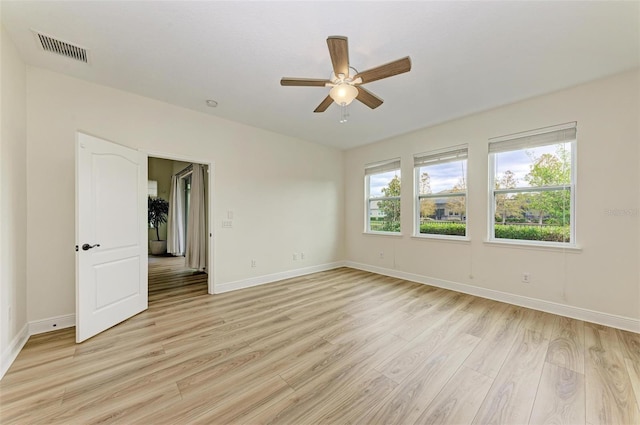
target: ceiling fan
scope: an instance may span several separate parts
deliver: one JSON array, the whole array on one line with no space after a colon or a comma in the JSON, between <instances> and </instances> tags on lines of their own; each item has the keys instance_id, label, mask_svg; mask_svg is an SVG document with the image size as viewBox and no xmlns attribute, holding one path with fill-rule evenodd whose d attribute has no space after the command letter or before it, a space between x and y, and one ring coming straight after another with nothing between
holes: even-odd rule
<instances>
[{"instance_id":1,"label":"ceiling fan","mask_svg":"<svg viewBox=\"0 0 640 425\"><path fill-rule=\"evenodd\" d=\"M343 118L346 122L345 113L346 105L347 107L355 98L373 110L382 104L384 100L362 87L362 85L371 82L407 72L411 70L411 61L409 56L359 73L349 65L348 44L347 36L329 36L327 41L333 69L330 79L282 78L280 82L282 86L306 86L331 87L329 94L313 112L317 113L325 111L334 101L343 107Z\"/></svg>"}]
</instances>

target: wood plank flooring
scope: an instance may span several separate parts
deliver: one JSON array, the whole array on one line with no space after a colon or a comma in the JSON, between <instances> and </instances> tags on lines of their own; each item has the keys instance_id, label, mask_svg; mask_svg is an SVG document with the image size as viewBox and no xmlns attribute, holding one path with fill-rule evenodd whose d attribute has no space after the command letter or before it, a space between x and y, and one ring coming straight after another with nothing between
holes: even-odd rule
<instances>
[{"instance_id":1,"label":"wood plank flooring","mask_svg":"<svg viewBox=\"0 0 640 425\"><path fill-rule=\"evenodd\" d=\"M640 423L640 335L375 274L343 268L215 296L207 295L206 275L181 268L182 258L151 258L148 310L81 344L74 344L74 328L32 336L0 384L0 424L106 424L473 424L587 424L636 425Z\"/></svg>"}]
</instances>

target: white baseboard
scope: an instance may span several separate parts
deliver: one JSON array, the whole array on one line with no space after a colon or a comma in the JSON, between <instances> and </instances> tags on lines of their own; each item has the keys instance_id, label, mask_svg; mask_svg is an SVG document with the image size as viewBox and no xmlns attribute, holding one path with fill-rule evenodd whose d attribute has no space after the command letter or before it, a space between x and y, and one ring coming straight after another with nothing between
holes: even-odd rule
<instances>
[{"instance_id":1,"label":"white baseboard","mask_svg":"<svg viewBox=\"0 0 640 425\"><path fill-rule=\"evenodd\" d=\"M29 335L34 335L52 331L72 327L76 325L75 314L69 314L31 322L29 322Z\"/></svg>"},{"instance_id":2,"label":"white baseboard","mask_svg":"<svg viewBox=\"0 0 640 425\"><path fill-rule=\"evenodd\" d=\"M26 343L29 337L28 324L25 324L18 334L14 338L9 345L1 354L0 365L0 379L2 378L16 358Z\"/></svg>"},{"instance_id":3,"label":"white baseboard","mask_svg":"<svg viewBox=\"0 0 640 425\"><path fill-rule=\"evenodd\" d=\"M232 291L252 287L291 278L297 277L313 273L325 271L345 266L344 261L338 261L319 265L302 268L266 275L240 280L218 285L215 285L214 294L219 294Z\"/></svg>"},{"instance_id":4,"label":"white baseboard","mask_svg":"<svg viewBox=\"0 0 640 425\"><path fill-rule=\"evenodd\" d=\"M410 281L451 290L485 298L555 314L576 319L599 324L640 334L640 320L591 310L582 308L499 291L430 277L416 274L349 261L345 261L344 265L348 267Z\"/></svg>"},{"instance_id":5,"label":"white baseboard","mask_svg":"<svg viewBox=\"0 0 640 425\"><path fill-rule=\"evenodd\" d=\"M39 334L56 330L75 326L75 315L71 314L26 323L18 334L9 345L1 354L0 365L0 380L3 377L17 357L31 335Z\"/></svg>"}]
</instances>

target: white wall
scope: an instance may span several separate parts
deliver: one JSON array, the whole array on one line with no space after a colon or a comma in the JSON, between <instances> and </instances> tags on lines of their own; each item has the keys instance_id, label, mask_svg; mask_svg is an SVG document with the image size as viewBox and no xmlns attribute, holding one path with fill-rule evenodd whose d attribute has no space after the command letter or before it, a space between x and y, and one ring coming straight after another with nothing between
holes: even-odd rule
<instances>
[{"instance_id":1,"label":"white wall","mask_svg":"<svg viewBox=\"0 0 640 425\"><path fill-rule=\"evenodd\" d=\"M636 214L613 216L605 214L607 209L635 211L639 208L639 142L640 93L639 70L612 77L481 113L349 151L345 155L346 242L346 260L370 267L380 267L388 271L410 273L424 278L464 284L634 319L640 318L639 247L640 217ZM487 155L489 138L563 123L577 121L578 128L577 217L577 243L583 247L579 252L504 246L484 243L487 234L488 176ZM412 206L413 154L463 143L469 143L468 180L468 231L472 242L456 242L410 238L413 227ZM396 157L402 157L402 237L364 235L364 164ZM521 272L531 272L532 284L520 284ZM378 257L381 251L385 252L383 260Z\"/></svg>"},{"instance_id":2,"label":"white wall","mask_svg":"<svg viewBox=\"0 0 640 425\"><path fill-rule=\"evenodd\" d=\"M175 157L199 158L204 162L212 161L214 177L214 219L212 228L215 233L214 276L216 286L266 275L335 262L343 258L343 167L341 151L247 126L29 66L27 70L27 163L27 223L28 227L27 244L28 320L33 321L74 313L74 244L74 154L75 132L79 130L128 146ZM229 209L234 212L233 229L220 227ZM292 261L292 252L306 253L304 261ZM257 268L251 268L251 259L257 260Z\"/></svg>"},{"instance_id":3,"label":"white wall","mask_svg":"<svg viewBox=\"0 0 640 425\"><path fill-rule=\"evenodd\" d=\"M21 348L21 334L25 332L27 320L26 287L26 245L25 241L26 229L26 68L12 42L2 27L0 36L1 40L0 74L0 188L0 351L2 363L1 377L7 363L15 350Z\"/></svg>"}]
</instances>

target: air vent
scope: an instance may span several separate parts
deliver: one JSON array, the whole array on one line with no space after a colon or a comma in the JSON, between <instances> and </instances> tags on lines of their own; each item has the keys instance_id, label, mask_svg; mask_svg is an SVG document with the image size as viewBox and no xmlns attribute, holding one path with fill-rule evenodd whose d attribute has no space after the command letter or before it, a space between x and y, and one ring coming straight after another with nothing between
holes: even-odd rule
<instances>
[{"instance_id":1,"label":"air vent","mask_svg":"<svg viewBox=\"0 0 640 425\"><path fill-rule=\"evenodd\" d=\"M34 31L38 44L43 50L61 55L81 62L88 63L88 53L87 49L52 37L36 31Z\"/></svg>"}]
</instances>

